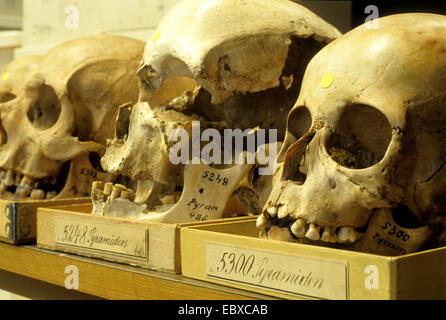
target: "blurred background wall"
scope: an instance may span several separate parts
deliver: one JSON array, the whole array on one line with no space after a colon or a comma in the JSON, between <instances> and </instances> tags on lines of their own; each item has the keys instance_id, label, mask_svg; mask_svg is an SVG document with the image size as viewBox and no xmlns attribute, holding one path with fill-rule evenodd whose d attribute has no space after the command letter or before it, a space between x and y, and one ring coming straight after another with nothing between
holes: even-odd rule
<instances>
[{"instance_id":1,"label":"blurred background wall","mask_svg":"<svg viewBox=\"0 0 446 320\"><path fill-rule=\"evenodd\" d=\"M33 54L42 54L61 42L84 35L99 33L108 33L129 36L145 41L150 39L158 23L163 15L180 0L39 0L0 0L0 31L0 52L9 51L0 62L0 70L7 60L11 60L13 56L18 57ZM351 1L320 1L294 0L307 7L337 27L342 32L348 31L351 27ZM6 30L12 29L21 30L21 34L15 33L16 37L13 45L9 44L6 48ZM8 35L11 37L11 30Z\"/></svg>"},{"instance_id":2,"label":"blurred background wall","mask_svg":"<svg viewBox=\"0 0 446 320\"><path fill-rule=\"evenodd\" d=\"M23 11L23 0L0 0L0 70L2 70L5 65L14 58L14 49L20 47L22 40L22 34L20 31L23 25L22 21Z\"/></svg>"},{"instance_id":3,"label":"blurred background wall","mask_svg":"<svg viewBox=\"0 0 446 320\"><path fill-rule=\"evenodd\" d=\"M54 46L63 41L85 35L97 33L111 33L129 36L145 41L151 38L153 32L162 16L180 0L33 0L0 0L0 69L14 57L44 53ZM409 1L369 0L339 1L292 0L305 6L335 26L343 33L360 24L364 23L367 16L364 9L371 4L379 8L379 15L383 16L394 13L419 11L428 12L434 12L446 14L446 7L442 1L425 0Z\"/></svg>"}]
</instances>

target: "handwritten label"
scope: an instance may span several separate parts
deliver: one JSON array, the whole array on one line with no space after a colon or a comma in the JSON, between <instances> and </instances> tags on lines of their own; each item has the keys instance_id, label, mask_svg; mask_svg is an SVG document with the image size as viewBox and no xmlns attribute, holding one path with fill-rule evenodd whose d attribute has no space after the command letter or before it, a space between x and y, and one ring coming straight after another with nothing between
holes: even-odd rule
<instances>
[{"instance_id":1,"label":"handwritten label","mask_svg":"<svg viewBox=\"0 0 446 320\"><path fill-rule=\"evenodd\" d=\"M98 172L94 170L86 168L81 168L80 173L80 175L88 177L91 177L96 179L97 178Z\"/></svg>"},{"instance_id":2,"label":"handwritten label","mask_svg":"<svg viewBox=\"0 0 446 320\"><path fill-rule=\"evenodd\" d=\"M389 208L384 208L376 211L369 222L368 227L365 233L358 242L353 245L354 250L359 251L374 252L372 253L390 256L401 255L416 252L431 235L431 231L428 226L424 226L417 228L405 228L395 222L392 215L392 210Z\"/></svg>"},{"instance_id":3,"label":"handwritten label","mask_svg":"<svg viewBox=\"0 0 446 320\"><path fill-rule=\"evenodd\" d=\"M213 212L218 212L218 206L210 205L212 204L201 203L196 200L198 199L193 198L188 202L187 206L190 211L189 213L189 217L193 220L198 221L204 221L208 220L209 214Z\"/></svg>"},{"instance_id":4,"label":"handwritten label","mask_svg":"<svg viewBox=\"0 0 446 320\"><path fill-rule=\"evenodd\" d=\"M394 224L388 220L381 226L381 228L385 234L383 235L377 232L375 234L373 237L378 245L382 245L387 246L397 252L397 253L404 254L406 253L406 250L393 242L398 239L404 242L410 240L410 235L403 230L401 230ZM387 235L391 237L395 239L387 239L382 237Z\"/></svg>"},{"instance_id":5,"label":"handwritten label","mask_svg":"<svg viewBox=\"0 0 446 320\"><path fill-rule=\"evenodd\" d=\"M205 243L206 277L249 285L264 289L277 291L290 294L303 295L316 298L329 299L347 299L347 263L299 256L294 256L261 250L238 247L214 243Z\"/></svg>"},{"instance_id":6,"label":"handwritten label","mask_svg":"<svg viewBox=\"0 0 446 320\"><path fill-rule=\"evenodd\" d=\"M203 180L206 181L212 182L217 184L221 184L223 186L227 186L229 182L229 179L226 177L220 175L220 174L212 172L213 171L205 171L204 175L202 177Z\"/></svg>"},{"instance_id":7,"label":"handwritten label","mask_svg":"<svg viewBox=\"0 0 446 320\"><path fill-rule=\"evenodd\" d=\"M140 227L113 223L109 222L85 221L81 219L62 217L55 217L55 241L56 247L68 247L81 249L84 251L89 251L93 253L106 253L111 255L135 259L140 259L146 261L148 258L148 240L147 229Z\"/></svg>"}]
</instances>

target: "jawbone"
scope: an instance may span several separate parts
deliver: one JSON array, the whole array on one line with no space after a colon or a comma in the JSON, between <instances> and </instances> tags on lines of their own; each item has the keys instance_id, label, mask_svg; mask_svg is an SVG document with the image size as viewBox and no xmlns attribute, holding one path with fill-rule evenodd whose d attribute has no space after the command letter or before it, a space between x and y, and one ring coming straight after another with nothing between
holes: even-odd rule
<instances>
[{"instance_id":1,"label":"jawbone","mask_svg":"<svg viewBox=\"0 0 446 320\"><path fill-rule=\"evenodd\" d=\"M132 190L121 185L103 184L99 182L94 183L92 192L93 214L98 215L132 218L144 221L171 223L185 223L218 219L224 217L225 210L231 198L253 166L248 164L236 165L227 169L216 169L204 164L187 164L184 169L184 188L181 196L173 194L163 196L160 200L161 204L154 210L149 209L146 203L139 203L135 201L136 195ZM149 199L160 194L155 182L152 188L146 188L147 192L146 197L142 196L141 192L137 192L138 198L144 198Z\"/></svg>"}]
</instances>

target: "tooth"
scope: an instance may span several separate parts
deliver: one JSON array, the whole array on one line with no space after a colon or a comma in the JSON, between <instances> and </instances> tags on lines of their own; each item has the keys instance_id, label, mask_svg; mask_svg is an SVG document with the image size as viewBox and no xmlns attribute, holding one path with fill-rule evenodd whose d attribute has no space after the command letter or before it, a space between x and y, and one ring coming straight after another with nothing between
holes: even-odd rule
<instances>
[{"instance_id":1,"label":"tooth","mask_svg":"<svg viewBox=\"0 0 446 320\"><path fill-rule=\"evenodd\" d=\"M320 232L319 234L320 227L316 227L315 224L310 224L309 228L305 235L305 237L311 240L316 241L320 240Z\"/></svg>"},{"instance_id":2,"label":"tooth","mask_svg":"<svg viewBox=\"0 0 446 320\"><path fill-rule=\"evenodd\" d=\"M335 232L334 228L330 227L324 227L323 230L322 235L320 240L324 242L335 243L337 242L338 238Z\"/></svg>"},{"instance_id":3,"label":"tooth","mask_svg":"<svg viewBox=\"0 0 446 320\"><path fill-rule=\"evenodd\" d=\"M9 187L10 186L14 185L14 180L15 180L13 171L12 170L8 170L6 174L6 176L3 182L4 182L5 185Z\"/></svg>"},{"instance_id":4,"label":"tooth","mask_svg":"<svg viewBox=\"0 0 446 320\"><path fill-rule=\"evenodd\" d=\"M14 181L14 185L19 186L20 186L21 181L23 176L22 174L16 174Z\"/></svg>"},{"instance_id":5,"label":"tooth","mask_svg":"<svg viewBox=\"0 0 446 320\"><path fill-rule=\"evenodd\" d=\"M103 182L99 181L96 181L92 183L92 185L91 196L94 201L101 202L105 202L106 200L103 190Z\"/></svg>"},{"instance_id":6,"label":"tooth","mask_svg":"<svg viewBox=\"0 0 446 320\"><path fill-rule=\"evenodd\" d=\"M30 194L32 189L30 188L20 186L18 187L17 188L15 194L22 197L28 197Z\"/></svg>"},{"instance_id":7,"label":"tooth","mask_svg":"<svg viewBox=\"0 0 446 320\"><path fill-rule=\"evenodd\" d=\"M349 236L350 233L352 228L348 227L342 227L338 230L337 234L338 238L338 242L340 243L344 243L348 242Z\"/></svg>"},{"instance_id":8,"label":"tooth","mask_svg":"<svg viewBox=\"0 0 446 320\"><path fill-rule=\"evenodd\" d=\"M359 233L355 231L353 227L341 227L338 231L338 242L341 243L353 243L360 239L362 235L362 234Z\"/></svg>"},{"instance_id":9,"label":"tooth","mask_svg":"<svg viewBox=\"0 0 446 320\"><path fill-rule=\"evenodd\" d=\"M46 199L51 199L57 196L57 192L55 191L50 191L46 193Z\"/></svg>"},{"instance_id":10,"label":"tooth","mask_svg":"<svg viewBox=\"0 0 446 320\"><path fill-rule=\"evenodd\" d=\"M281 219L282 219L288 216L289 212L288 214L288 209L286 205L281 206L278 210L278 218Z\"/></svg>"},{"instance_id":11,"label":"tooth","mask_svg":"<svg viewBox=\"0 0 446 320\"><path fill-rule=\"evenodd\" d=\"M277 215L278 211L277 207L271 207L267 209L267 212L272 216L273 216Z\"/></svg>"},{"instance_id":12,"label":"tooth","mask_svg":"<svg viewBox=\"0 0 446 320\"><path fill-rule=\"evenodd\" d=\"M301 219L297 219L293 224L291 227L291 232L297 237L304 237L305 235L306 228L306 224L305 220Z\"/></svg>"},{"instance_id":13,"label":"tooth","mask_svg":"<svg viewBox=\"0 0 446 320\"><path fill-rule=\"evenodd\" d=\"M262 228L266 227L266 226L268 222L268 221L264 215L265 214L260 214L262 215L259 215L256 221L256 227L258 228Z\"/></svg>"},{"instance_id":14,"label":"tooth","mask_svg":"<svg viewBox=\"0 0 446 320\"><path fill-rule=\"evenodd\" d=\"M354 243L359 240L362 236L363 234L356 231L354 231L350 239L351 242Z\"/></svg>"},{"instance_id":15,"label":"tooth","mask_svg":"<svg viewBox=\"0 0 446 320\"><path fill-rule=\"evenodd\" d=\"M110 196L112 194L113 188L113 183L106 183L104 187L104 194L108 196Z\"/></svg>"},{"instance_id":16,"label":"tooth","mask_svg":"<svg viewBox=\"0 0 446 320\"><path fill-rule=\"evenodd\" d=\"M288 229L289 228L281 228L277 226L273 226L268 230L267 234L267 238L274 240L284 241L289 242L293 241L293 239Z\"/></svg>"},{"instance_id":17,"label":"tooth","mask_svg":"<svg viewBox=\"0 0 446 320\"><path fill-rule=\"evenodd\" d=\"M45 198L45 192L43 190L37 189L33 189L35 190L32 190L30 197L34 200L41 200Z\"/></svg>"},{"instance_id":18,"label":"tooth","mask_svg":"<svg viewBox=\"0 0 446 320\"><path fill-rule=\"evenodd\" d=\"M160 200L163 205L175 204L175 196L173 195L169 195L162 197Z\"/></svg>"},{"instance_id":19,"label":"tooth","mask_svg":"<svg viewBox=\"0 0 446 320\"><path fill-rule=\"evenodd\" d=\"M101 181L94 181L92 184L92 190L101 190L101 192L104 188L103 182Z\"/></svg>"},{"instance_id":20,"label":"tooth","mask_svg":"<svg viewBox=\"0 0 446 320\"><path fill-rule=\"evenodd\" d=\"M128 189L127 190L121 191L120 198L123 199L129 200L132 201L135 199L135 195L133 191L134 190Z\"/></svg>"},{"instance_id":21,"label":"tooth","mask_svg":"<svg viewBox=\"0 0 446 320\"><path fill-rule=\"evenodd\" d=\"M121 192L126 190L126 187L122 185L118 184L117 184L112 187L112 192L110 196L111 199L109 200L114 200L120 196Z\"/></svg>"},{"instance_id":22,"label":"tooth","mask_svg":"<svg viewBox=\"0 0 446 320\"><path fill-rule=\"evenodd\" d=\"M34 179L30 177L25 175L21 180L19 185L20 187L29 188L31 189L32 187L33 182L34 184Z\"/></svg>"}]
</instances>

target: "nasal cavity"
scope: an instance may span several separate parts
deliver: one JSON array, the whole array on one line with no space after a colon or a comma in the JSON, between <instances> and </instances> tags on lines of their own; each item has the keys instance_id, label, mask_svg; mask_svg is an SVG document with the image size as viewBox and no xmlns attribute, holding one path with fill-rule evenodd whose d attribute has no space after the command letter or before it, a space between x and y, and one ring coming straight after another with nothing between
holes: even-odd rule
<instances>
[{"instance_id":1,"label":"nasal cavity","mask_svg":"<svg viewBox=\"0 0 446 320\"><path fill-rule=\"evenodd\" d=\"M116 123L116 139L126 141L129 131L130 119L132 112L132 106L131 104L127 104L120 107Z\"/></svg>"},{"instance_id":2,"label":"nasal cavity","mask_svg":"<svg viewBox=\"0 0 446 320\"><path fill-rule=\"evenodd\" d=\"M299 184L303 184L305 182L308 173L306 165L306 149L308 145L314 137L314 133L310 131L312 122L311 113L304 105L293 109L290 114L288 119L287 136L285 144L289 144L281 152L286 152L284 159L284 166L282 178L284 180L291 180Z\"/></svg>"},{"instance_id":3,"label":"nasal cavity","mask_svg":"<svg viewBox=\"0 0 446 320\"><path fill-rule=\"evenodd\" d=\"M288 126L287 130L289 135L297 141L302 137L311 129L312 119L310 111L304 106L299 107L295 108L290 112L288 119Z\"/></svg>"},{"instance_id":4,"label":"nasal cavity","mask_svg":"<svg viewBox=\"0 0 446 320\"><path fill-rule=\"evenodd\" d=\"M7 135L5 130L0 120L0 147L7 143Z\"/></svg>"}]
</instances>

